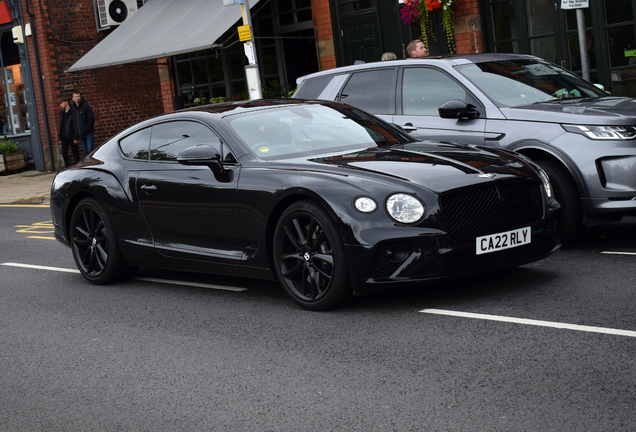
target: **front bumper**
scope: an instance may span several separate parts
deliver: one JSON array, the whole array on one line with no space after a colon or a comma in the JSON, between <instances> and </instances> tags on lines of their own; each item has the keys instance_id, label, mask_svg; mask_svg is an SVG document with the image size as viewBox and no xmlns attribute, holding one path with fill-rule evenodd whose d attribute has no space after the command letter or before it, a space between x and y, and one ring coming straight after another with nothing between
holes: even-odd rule
<instances>
[{"instance_id":1,"label":"front bumper","mask_svg":"<svg viewBox=\"0 0 636 432\"><path fill-rule=\"evenodd\" d=\"M571 168L579 172L578 179L581 183L581 202L586 215L599 218L606 217L636 214L636 140L591 140L583 136L572 133L565 133L551 143L570 158Z\"/></svg>"},{"instance_id":2,"label":"front bumper","mask_svg":"<svg viewBox=\"0 0 636 432\"><path fill-rule=\"evenodd\" d=\"M421 285L426 282L455 279L517 266L545 258L558 249L560 244L554 232L554 212L548 218L531 226L532 243L518 247L479 255L476 254L476 237L457 238L447 235L438 235L385 240L371 247L348 246L348 254L350 258L350 274L356 294L363 294L397 286Z\"/></svg>"}]
</instances>

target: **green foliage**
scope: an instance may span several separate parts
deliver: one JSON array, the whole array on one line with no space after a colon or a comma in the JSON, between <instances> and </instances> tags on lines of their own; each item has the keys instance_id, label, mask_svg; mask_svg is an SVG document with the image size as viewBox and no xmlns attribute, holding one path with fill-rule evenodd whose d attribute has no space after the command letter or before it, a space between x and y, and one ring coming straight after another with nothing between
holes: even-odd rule
<instances>
[{"instance_id":1,"label":"green foliage","mask_svg":"<svg viewBox=\"0 0 636 432\"><path fill-rule=\"evenodd\" d=\"M4 153L9 154L14 153L20 151L20 146L14 141L10 139L5 136L1 141L0 139L0 148Z\"/></svg>"},{"instance_id":2,"label":"green foliage","mask_svg":"<svg viewBox=\"0 0 636 432\"><path fill-rule=\"evenodd\" d=\"M194 98L192 106L198 106L225 102L227 100L223 97L219 97L213 98L202 97L204 98Z\"/></svg>"},{"instance_id":3,"label":"green foliage","mask_svg":"<svg viewBox=\"0 0 636 432\"><path fill-rule=\"evenodd\" d=\"M272 80L264 86L262 86L262 92L263 98L269 99L288 98L292 96L296 89L281 85L277 80Z\"/></svg>"},{"instance_id":4,"label":"green foliage","mask_svg":"<svg viewBox=\"0 0 636 432\"><path fill-rule=\"evenodd\" d=\"M262 86L262 94L264 99L291 98L297 88L290 88L287 86L281 86L278 82L273 80L268 83L268 85ZM230 98L221 97L211 98L204 97L200 98L195 98L192 103L192 106L199 106L218 103L229 101L249 100L249 91L244 91Z\"/></svg>"}]
</instances>

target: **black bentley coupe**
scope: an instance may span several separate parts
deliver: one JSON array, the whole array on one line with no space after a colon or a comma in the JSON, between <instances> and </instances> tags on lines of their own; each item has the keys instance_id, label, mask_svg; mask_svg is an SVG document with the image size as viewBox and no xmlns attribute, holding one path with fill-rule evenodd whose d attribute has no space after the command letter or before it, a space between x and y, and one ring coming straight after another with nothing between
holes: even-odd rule
<instances>
[{"instance_id":1,"label":"black bentley coupe","mask_svg":"<svg viewBox=\"0 0 636 432\"><path fill-rule=\"evenodd\" d=\"M294 100L259 100L246 102L217 104L170 113L142 122L116 135L77 165L58 174L52 185L51 206L56 238L70 248L80 272L91 283L104 284L130 277L142 266L279 280L290 297L305 309L322 310L338 306L357 296L377 289L478 274L524 264L544 258L560 246L554 233L557 208L547 174L523 156L502 149L415 140L398 128L348 105L322 101Z\"/></svg>"}]
</instances>

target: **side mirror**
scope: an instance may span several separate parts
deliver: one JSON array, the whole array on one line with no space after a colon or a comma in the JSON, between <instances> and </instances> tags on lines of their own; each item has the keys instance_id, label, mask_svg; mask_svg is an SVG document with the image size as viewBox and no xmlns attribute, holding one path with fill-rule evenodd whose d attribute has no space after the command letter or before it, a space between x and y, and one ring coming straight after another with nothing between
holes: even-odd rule
<instances>
[{"instance_id":1,"label":"side mirror","mask_svg":"<svg viewBox=\"0 0 636 432\"><path fill-rule=\"evenodd\" d=\"M207 166L216 174L220 174L224 172L224 169L221 163L221 156L217 149L209 145L201 144L183 150L177 157L177 162L183 165Z\"/></svg>"},{"instance_id":2,"label":"side mirror","mask_svg":"<svg viewBox=\"0 0 636 432\"><path fill-rule=\"evenodd\" d=\"M441 105L438 109L439 114L441 118L458 119L471 119L478 118L480 115L478 110L473 105L467 104L461 100L450 100Z\"/></svg>"}]
</instances>

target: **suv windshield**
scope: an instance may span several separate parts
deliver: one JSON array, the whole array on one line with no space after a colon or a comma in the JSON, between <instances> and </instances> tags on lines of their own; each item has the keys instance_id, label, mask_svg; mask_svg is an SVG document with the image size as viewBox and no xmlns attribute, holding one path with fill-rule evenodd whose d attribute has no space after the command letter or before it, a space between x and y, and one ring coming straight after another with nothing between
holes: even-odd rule
<instances>
[{"instance_id":1,"label":"suv windshield","mask_svg":"<svg viewBox=\"0 0 636 432\"><path fill-rule=\"evenodd\" d=\"M596 98L606 95L594 86L575 75L550 63L529 59L493 61L459 66L455 68L489 97L494 102L500 105L515 107L539 102L550 101L568 98Z\"/></svg>"},{"instance_id":2,"label":"suv windshield","mask_svg":"<svg viewBox=\"0 0 636 432\"><path fill-rule=\"evenodd\" d=\"M285 158L322 153L326 151L342 150L354 148L390 145L413 141L410 137L396 128L392 128L380 120L355 109L340 105L299 104L272 108L224 118L236 133L258 157L267 159L274 158Z\"/></svg>"}]
</instances>

